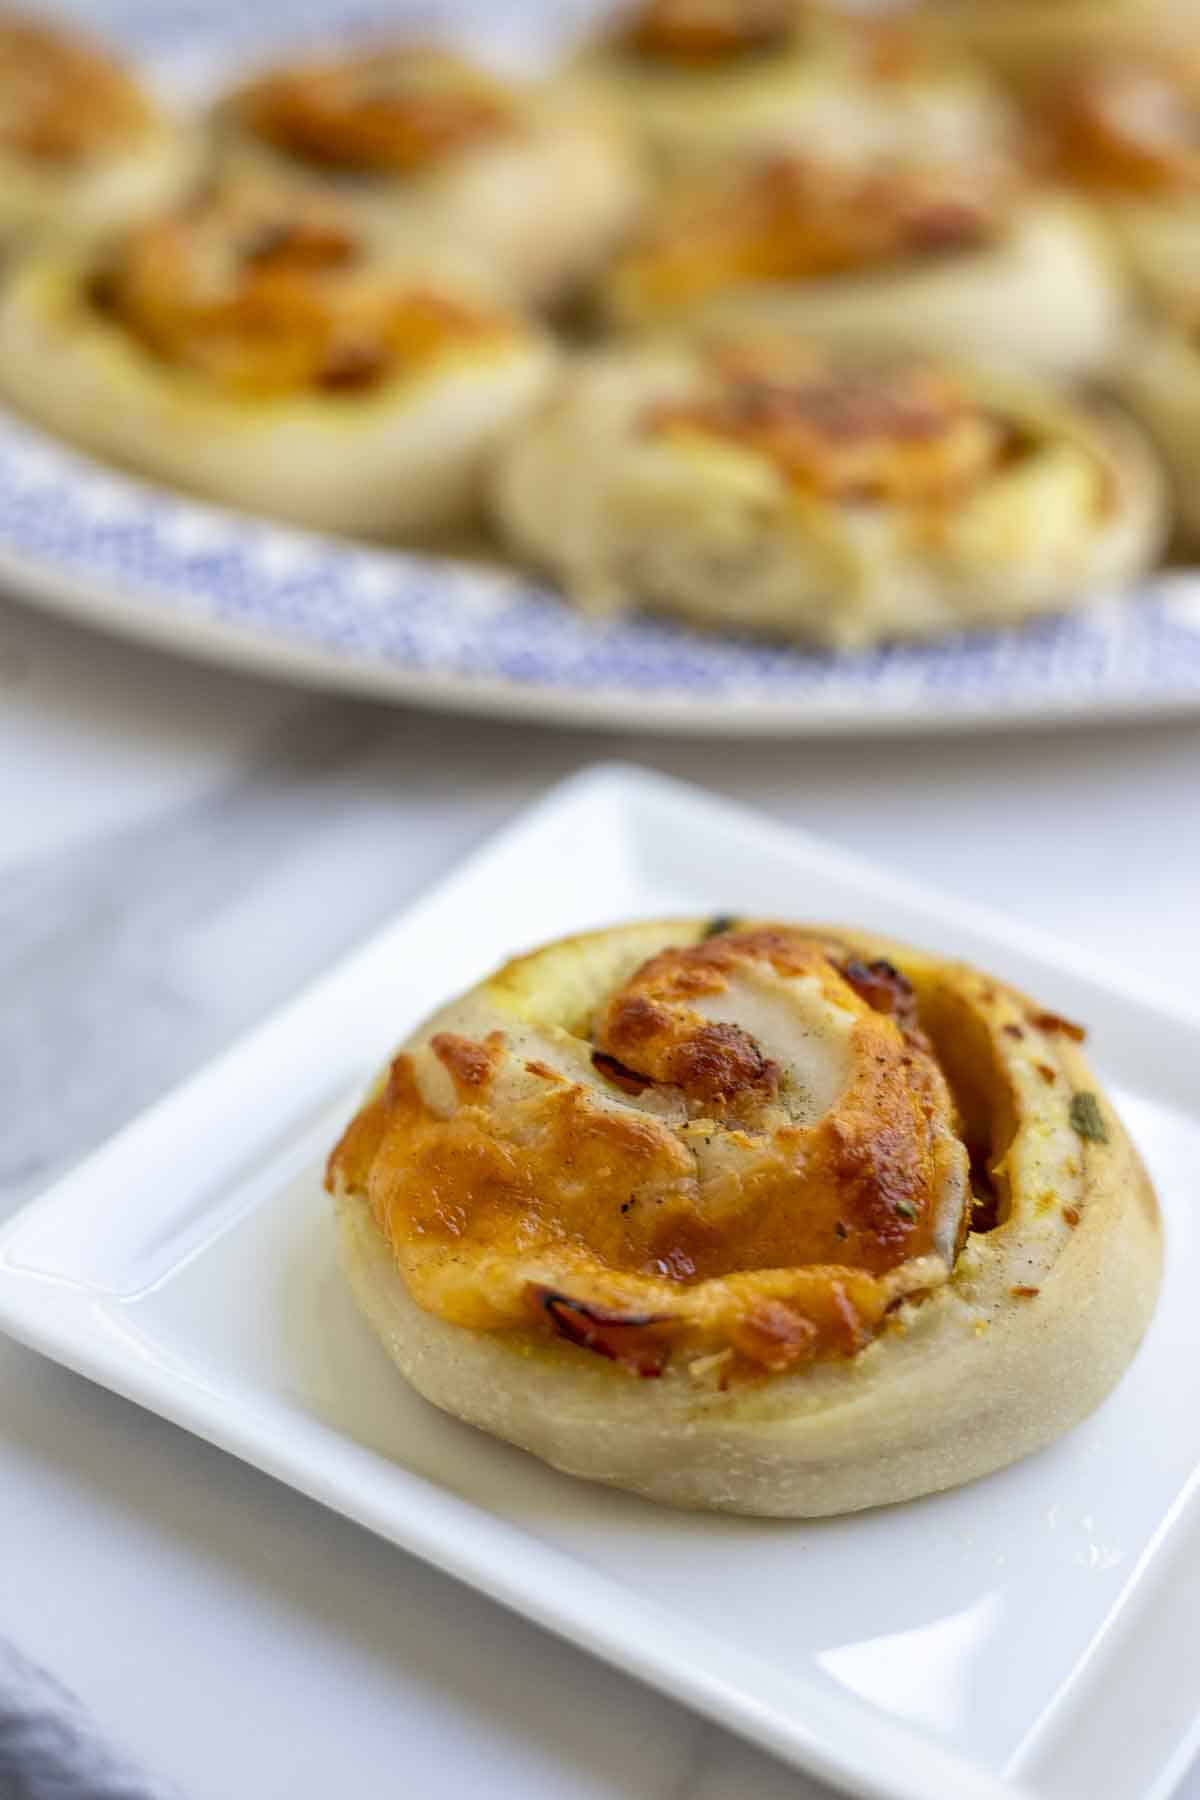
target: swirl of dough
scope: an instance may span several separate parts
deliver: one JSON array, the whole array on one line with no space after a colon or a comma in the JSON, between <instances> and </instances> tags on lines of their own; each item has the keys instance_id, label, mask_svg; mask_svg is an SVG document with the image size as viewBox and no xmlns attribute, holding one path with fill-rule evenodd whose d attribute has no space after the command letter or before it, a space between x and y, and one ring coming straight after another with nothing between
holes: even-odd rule
<instances>
[{"instance_id":1,"label":"swirl of dough","mask_svg":"<svg viewBox=\"0 0 1200 1800\"><path fill-rule=\"evenodd\" d=\"M593 278L640 207L644 189L643 161L624 119L610 108L546 84L514 84L450 50L404 39L328 55L322 60L283 63L227 97L214 111L214 140L220 165L235 172L308 182L315 172L359 215L398 261L503 305L538 308L556 304Z\"/></svg>"},{"instance_id":2,"label":"swirl of dough","mask_svg":"<svg viewBox=\"0 0 1200 1800\"><path fill-rule=\"evenodd\" d=\"M1096 191L1149 194L1178 193L1195 196L1200 190L1200 56L1143 50L1094 57L1059 72L1044 108L1055 140L1057 168L1067 178Z\"/></svg>"},{"instance_id":3,"label":"swirl of dough","mask_svg":"<svg viewBox=\"0 0 1200 1800\"><path fill-rule=\"evenodd\" d=\"M1000 414L975 403L963 378L932 363L905 363L879 370L839 368L812 351L785 360L784 346L767 342L713 352L726 382L698 399L664 403L648 412L644 428L651 436L720 440L741 446L774 462L793 489L835 500L890 502L914 507L960 502L1020 457L1023 434Z\"/></svg>"},{"instance_id":4,"label":"swirl of dough","mask_svg":"<svg viewBox=\"0 0 1200 1800\"><path fill-rule=\"evenodd\" d=\"M338 1200L345 1266L358 1298L407 1378L433 1402L573 1472L682 1504L782 1515L820 1514L909 1497L976 1476L1045 1443L1096 1405L1130 1360L1155 1300L1161 1246L1154 1197L1115 1115L1081 1057L1082 1029L971 968L863 933L724 918L624 925L549 944L510 963L422 1025L385 1071L329 1157L327 1184Z\"/></svg>"},{"instance_id":5,"label":"swirl of dough","mask_svg":"<svg viewBox=\"0 0 1200 1800\"><path fill-rule=\"evenodd\" d=\"M1195 272L1200 254L1200 53L1183 47L1173 54L1145 42L1078 59L1071 65L1056 68L1042 85L1041 112L1058 175L1081 190L1101 219L1145 298L1171 314L1191 310L1200 285Z\"/></svg>"},{"instance_id":6,"label":"swirl of dough","mask_svg":"<svg viewBox=\"0 0 1200 1800\"><path fill-rule=\"evenodd\" d=\"M531 1327L575 1337L580 1318L606 1327L588 1346L651 1374L672 1354L692 1357L732 1350L744 1365L776 1371L823 1354L860 1350L900 1298L947 1280L967 1220L970 1175L949 1092L915 1017L911 987L887 964L866 965L792 929L766 928L726 933L657 954L597 1004L587 1036L546 1021L500 1022L481 1036L443 1028L394 1061L385 1087L335 1153L330 1169L352 1191L365 1192L417 1302L464 1326Z\"/></svg>"},{"instance_id":7,"label":"swirl of dough","mask_svg":"<svg viewBox=\"0 0 1200 1800\"><path fill-rule=\"evenodd\" d=\"M1145 568L1163 540L1165 504L1162 477L1148 445L1121 418L1070 403L1046 386L934 359L831 357L806 338L743 331L704 343L656 343L599 353L567 370L555 400L512 437L495 468L491 506L508 543L534 566L550 571L579 603L600 610L647 604L705 623L845 646L1008 620L1070 604L1102 581L1129 579Z\"/></svg>"},{"instance_id":8,"label":"swirl of dough","mask_svg":"<svg viewBox=\"0 0 1200 1800\"><path fill-rule=\"evenodd\" d=\"M1195 0L986 0L918 0L910 10L915 21L933 38L956 51L968 50L988 60L1022 89L1034 92L1052 86L1065 72L1094 52L1136 55L1147 43L1187 55L1195 43Z\"/></svg>"},{"instance_id":9,"label":"swirl of dough","mask_svg":"<svg viewBox=\"0 0 1200 1800\"><path fill-rule=\"evenodd\" d=\"M71 165L129 148L153 132L162 123L156 109L129 72L102 48L34 19L10 16L0 17L0 147L55 165Z\"/></svg>"},{"instance_id":10,"label":"swirl of dough","mask_svg":"<svg viewBox=\"0 0 1200 1800\"><path fill-rule=\"evenodd\" d=\"M646 0L584 48L567 74L568 84L608 98L635 128L660 168L684 174L702 165L720 168L733 158L795 153L853 169L881 159L934 157L949 164L964 158L970 163L1013 142L1017 120L1008 99L973 61L940 50L902 15L859 16L802 0Z\"/></svg>"},{"instance_id":11,"label":"swirl of dough","mask_svg":"<svg viewBox=\"0 0 1200 1800\"><path fill-rule=\"evenodd\" d=\"M607 307L618 320L639 325L675 322L694 312L697 304L747 284L805 283L819 278L869 271L987 247L1007 226L1019 191L1014 171L996 158L972 166L891 165L883 169L850 169L798 157L771 157L737 169L682 182L651 213L643 227L613 261L605 297Z\"/></svg>"},{"instance_id":12,"label":"swirl of dough","mask_svg":"<svg viewBox=\"0 0 1200 1800\"><path fill-rule=\"evenodd\" d=\"M1118 395L1151 436L1168 472L1174 505L1173 541L1177 549L1194 557L1200 546L1200 489L1195 478L1200 454L1200 281L1179 281L1177 253L1183 246L1176 244L1159 272L1159 310L1149 313L1128 343L1116 383ZM1193 251L1200 245L1200 219L1188 245Z\"/></svg>"},{"instance_id":13,"label":"swirl of dough","mask_svg":"<svg viewBox=\"0 0 1200 1800\"><path fill-rule=\"evenodd\" d=\"M11 268L0 305L0 390L31 416L90 452L230 506L337 533L393 539L473 528L481 513L485 480L497 443L535 406L558 361L549 335L460 285L399 262L341 196L277 181L229 176L101 244L58 238L34 246Z\"/></svg>"},{"instance_id":14,"label":"swirl of dough","mask_svg":"<svg viewBox=\"0 0 1200 1800\"><path fill-rule=\"evenodd\" d=\"M0 12L0 246L6 250L28 233L50 230L60 237L90 238L113 231L169 202L194 183L204 152L199 132L168 118L120 60L79 32L19 14Z\"/></svg>"},{"instance_id":15,"label":"swirl of dough","mask_svg":"<svg viewBox=\"0 0 1200 1800\"><path fill-rule=\"evenodd\" d=\"M338 169L398 173L422 169L481 141L519 129L519 111L503 84L448 50L412 44L367 50L344 57L287 65L268 73L242 93L237 108L245 126L279 148L317 164Z\"/></svg>"},{"instance_id":16,"label":"swirl of dough","mask_svg":"<svg viewBox=\"0 0 1200 1800\"><path fill-rule=\"evenodd\" d=\"M613 256L596 292L601 316L626 331L653 329L709 330L715 323L751 323L804 331L830 344L925 350L1072 375L1108 365L1119 343L1127 300L1113 253L1091 212L1063 191L1039 187L1011 151L982 149L978 154L897 156L854 165L819 155L772 154L680 176Z\"/></svg>"},{"instance_id":17,"label":"swirl of dough","mask_svg":"<svg viewBox=\"0 0 1200 1800\"><path fill-rule=\"evenodd\" d=\"M91 293L96 305L163 360L230 391L266 395L305 389L360 390L416 368L454 343L504 336L513 326L504 317L408 282L376 257L359 221L332 196L288 187L236 182L214 186L129 233L93 275Z\"/></svg>"}]
</instances>

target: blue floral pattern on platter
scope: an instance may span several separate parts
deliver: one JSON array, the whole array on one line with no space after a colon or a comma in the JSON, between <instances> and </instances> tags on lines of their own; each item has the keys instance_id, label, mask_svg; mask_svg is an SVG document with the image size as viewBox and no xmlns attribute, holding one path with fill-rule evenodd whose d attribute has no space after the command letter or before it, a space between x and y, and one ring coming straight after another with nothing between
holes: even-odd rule
<instances>
[{"instance_id":1,"label":"blue floral pattern on platter","mask_svg":"<svg viewBox=\"0 0 1200 1800\"><path fill-rule=\"evenodd\" d=\"M699 633L643 616L590 621L520 575L442 558L348 544L222 511L109 470L0 412L0 573L33 598L112 628L268 670L422 702L597 723L717 731L927 730L956 725L1200 709L1200 572L1166 571L1133 596L1100 598L1083 611L1010 632L848 654L825 654ZM305 41L305 14L268 3L248 22L209 0L199 54L217 63L271 37ZM160 60L197 64L196 39L189 51L145 0L118 0L110 12ZM486 18L491 38L503 38L506 9L459 0L455 7L421 8L424 17ZM581 16L579 0L560 0L548 9L561 21ZM347 17L325 5L308 18Z\"/></svg>"}]
</instances>

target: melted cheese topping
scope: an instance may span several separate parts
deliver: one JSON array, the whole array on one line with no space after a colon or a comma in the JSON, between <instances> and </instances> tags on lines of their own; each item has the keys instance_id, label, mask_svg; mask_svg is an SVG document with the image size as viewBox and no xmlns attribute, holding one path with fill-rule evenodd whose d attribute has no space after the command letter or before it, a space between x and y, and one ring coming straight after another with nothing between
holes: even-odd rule
<instances>
[{"instance_id":1,"label":"melted cheese topping","mask_svg":"<svg viewBox=\"0 0 1200 1800\"><path fill-rule=\"evenodd\" d=\"M798 491L841 500L915 504L960 498L990 478L1022 448L1014 429L993 412L982 410L956 375L918 362L876 372L838 369L817 353L785 341L713 351L714 388L696 398L657 405L645 418L648 433L686 440L690 435L733 442L771 460Z\"/></svg>"},{"instance_id":2,"label":"melted cheese topping","mask_svg":"<svg viewBox=\"0 0 1200 1800\"><path fill-rule=\"evenodd\" d=\"M991 241L1006 224L1015 181L997 162L974 168L958 166L857 171L790 158L775 158L738 171L684 183L655 210L651 223L618 259L612 284L642 312L673 311L745 283L793 283L976 248Z\"/></svg>"},{"instance_id":3,"label":"melted cheese topping","mask_svg":"<svg viewBox=\"0 0 1200 1800\"><path fill-rule=\"evenodd\" d=\"M69 165L125 149L147 135L158 124L157 112L129 74L104 52L84 40L64 34L34 19L0 16L0 146L49 163Z\"/></svg>"},{"instance_id":4,"label":"melted cheese topping","mask_svg":"<svg viewBox=\"0 0 1200 1800\"><path fill-rule=\"evenodd\" d=\"M500 83L449 51L417 46L376 49L341 59L287 66L266 74L241 96L237 109L242 125L279 148L323 166L362 171L400 173L419 171L481 140L515 130L518 123L517 101Z\"/></svg>"},{"instance_id":5,"label":"melted cheese topping","mask_svg":"<svg viewBox=\"0 0 1200 1800\"><path fill-rule=\"evenodd\" d=\"M799 9L796 0L649 0L624 25L619 38L620 45L637 55L684 66L708 66L733 60L750 53L774 50L785 44L794 32Z\"/></svg>"},{"instance_id":6,"label":"melted cheese topping","mask_svg":"<svg viewBox=\"0 0 1200 1800\"><path fill-rule=\"evenodd\" d=\"M1196 190L1200 185L1200 55L1155 56L1147 52L1093 60L1067 79L1057 81L1047 95L1047 110L1055 137L1059 170L1070 178L1091 187L1146 193Z\"/></svg>"},{"instance_id":7,"label":"melted cheese topping","mask_svg":"<svg viewBox=\"0 0 1200 1800\"><path fill-rule=\"evenodd\" d=\"M453 344L511 331L509 321L423 289L408 288L374 263L354 219L330 197L233 184L209 191L131 232L93 279L90 299L159 357L226 390L262 396L315 386L326 390L361 389L397 375L417 372Z\"/></svg>"},{"instance_id":8,"label":"melted cheese topping","mask_svg":"<svg viewBox=\"0 0 1200 1800\"><path fill-rule=\"evenodd\" d=\"M926 37L901 18L832 14L828 8L798 0L647 0L625 20L615 40L619 49L667 72L704 74L729 68L736 74L743 62L772 55L819 59L833 50L845 61L845 70L873 85L904 81L924 73L934 76L947 66Z\"/></svg>"},{"instance_id":9,"label":"melted cheese topping","mask_svg":"<svg viewBox=\"0 0 1200 1800\"><path fill-rule=\"evenodd\" d=\"M451 1322L476 1329L523 1327L564 1336L642 1373L658 1373L672 1355L718 1356L761 1373L863 1348L894 1303L947 1280L967 1222L970 1173L952 1098L916 1018L911 988L888 964L865 965L791 927L754 927L655 955L599 1004L589 1034L504 1008L502 977L487 990L501 1022L476 1037L444 1030L394 1060L386 1084L353 1121L330 1159L330 1186L366 1198L416 1302Z\"/></svg>"}]
</instances>

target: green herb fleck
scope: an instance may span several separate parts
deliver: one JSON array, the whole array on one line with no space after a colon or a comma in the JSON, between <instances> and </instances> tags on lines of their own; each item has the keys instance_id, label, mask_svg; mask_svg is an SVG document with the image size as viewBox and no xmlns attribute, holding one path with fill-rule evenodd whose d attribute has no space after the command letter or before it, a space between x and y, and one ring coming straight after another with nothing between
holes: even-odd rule
<instances>
[{"instance_id":1,"label":"green herb fleck","mask_svg":"<svg viewBox=\"0 0 1200 1800\"><path fill-rule=\"evenodd\" d=\"M1089 1141L1104 1143L1109 1142L1109 1134L1097 1096L1092 1091L1081 1091L1074 1094L1070 1103L1069 1118L1071 1126L1080 1137Z\"/></svg>"},{"instance_id":2,"label":"green herb fleck","mask_svg":"<svg viewBox=\"0 0 1200 1800\"><path fill-rule=\"evenodd\" d=\"M713 916L706 924L703 931L703 938L707 939L724 934L734 929L738 922L735 915L721 914Z\"/></svg>"},{"instance_id":3,"label":"green herb fleck","mask_svg":"<svg viewBox=\"0 0 1200 1800\"><path fill-rule=\"evenodd\" d=\"M916 1210L909 1202L903 1200L895 1202L895 1210L898 1215L910 1221L914 1221L917 1216Z\"/></svg>"},{"instance_id":4,"label":"green herb fleck","mask_svg":"<svg viewBox=\"0 0 1200 1800\"><path fill-rule=\"evenodd\" d=\"M848 1229L842 1220L837 1220L834 1227L836 1236L841 1240L845 1240L848 1236Z\"/></svg>"}]
</instances>

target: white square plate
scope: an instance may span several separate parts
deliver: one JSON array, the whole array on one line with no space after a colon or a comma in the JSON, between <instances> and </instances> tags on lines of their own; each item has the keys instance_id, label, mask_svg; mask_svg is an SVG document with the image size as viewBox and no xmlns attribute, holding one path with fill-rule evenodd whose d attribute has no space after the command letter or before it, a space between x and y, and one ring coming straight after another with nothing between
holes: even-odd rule
<instances>
[{"instance_id":1,"label":"white square plate","mask_svg":"<svg viewBox=\"0 0 1200 1800\"><path fill-rule=\"evenodd\" d=\"M1165 1796L1197 1747L1194 1620L1200 1587L1196 1478L1200 1462L1200 1376L1193 1298L1200 1261L1194 1170L1200 1167L1200 1026L1073 954L691 790L633 771L607 767L566 783L378 937L19 1215L0 1236L0 1324L31 1346L183 1425L802 1766L865 1796L982 1800L1023 1784L1046 1796ZM515 949L551 935L628 916L728 909L861 923L967 955L1092 1025L1094 1052L1153 1171L1167 1213L1170 1259L1164 1295L1146 1344L1119 1390L1082 1429L1018 1467L945 1496L842 1520L796 1524L677 1514L563 1476L425 1406L398 1379L341 1284L319 1163L370 1070L425 1011Z\"/></svg>"}]
</instances>

